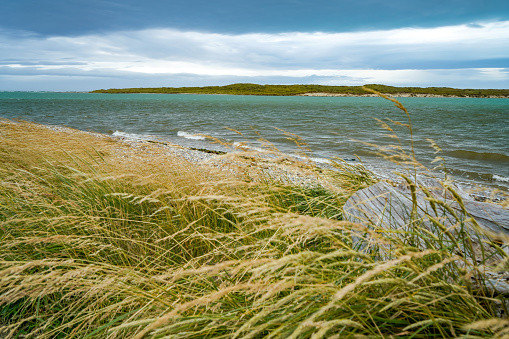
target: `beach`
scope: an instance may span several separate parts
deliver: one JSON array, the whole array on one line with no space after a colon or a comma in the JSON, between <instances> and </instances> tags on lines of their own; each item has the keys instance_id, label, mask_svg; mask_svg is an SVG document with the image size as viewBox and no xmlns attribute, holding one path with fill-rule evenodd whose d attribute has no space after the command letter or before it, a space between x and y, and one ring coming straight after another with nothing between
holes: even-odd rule
<instances>
[{"instance_id":1,"label":"beach","mask_svg":"<svg viewBox=\"0 0 509 339\"><path fill-rule=\"evenodd\" d=\"M251 180L272 180L285 184L292 184L312 187L324 183L323 176L316 175L327 170L332 171L334 167L314 163L310 160L296 159L282 153L253 151L248 149L239 148L234 152L229 153L213 151L204 149L200 150L169 143L130 138L125 136L113 136L90 132L86 132L66 127L41 125L36 128L46 128L53 131L78 138L82 135L91 136L99 139L112 140L117 147L113 147L115 157L129 161L139 161L150 162L150 158L158 158L159 162L162 157L187 163L191 166L202 166L206 168L213 168L227 174L238 175L248 175ZM4 121L4 123L11 124L14 122Z\"/></svg>"}]
</instances>

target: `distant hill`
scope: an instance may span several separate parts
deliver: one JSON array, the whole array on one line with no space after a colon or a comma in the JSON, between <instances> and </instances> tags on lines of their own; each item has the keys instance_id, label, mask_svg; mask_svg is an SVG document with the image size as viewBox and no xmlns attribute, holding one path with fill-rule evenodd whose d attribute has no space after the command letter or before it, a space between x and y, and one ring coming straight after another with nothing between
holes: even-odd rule
<instances>
[{"instance_id":1,"label":"distant hill","mask_svg":"<svg viewBox=\"0 0 509 339\"><path fill-rule=\"evenodd\" d=\"M132 88L116 89L104 89L92 91L91 93L150 93L173 94L181 94L185 93L194 94L217 94L240 95L284 96L297 96L301 95L318 96L372 96L373 94L367 92L360 86L334 86L312 85L264 85L245 83L240 83L223 86L187 87ZM423 97L496 97L509 98L509 89L459 89L444 87L429 87L425 88L415 87L397 87L374 84L368 84L367 87L388 95L410 97L412 96Z\"/></svg>"}]
</instances>

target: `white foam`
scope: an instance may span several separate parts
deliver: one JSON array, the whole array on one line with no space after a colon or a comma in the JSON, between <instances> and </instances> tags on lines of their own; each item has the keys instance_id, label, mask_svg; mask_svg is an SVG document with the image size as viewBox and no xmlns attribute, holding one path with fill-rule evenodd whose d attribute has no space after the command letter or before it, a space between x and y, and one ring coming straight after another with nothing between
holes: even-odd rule
<instances>
[{"instance_id":1,"label":"white foam","mask_svg":"<svg viewBox=\"0 0 509 339\"><path fill-rule=\"evenodd\" d=\"M252 146L247 143L243 142L234 142L233 145L235 148L245 150L254 151L258 152L263 153L267 151L268 150L260 147L258 147Z\"/></svg>"},{"instance_id":2,"label":"white foam","mask_svg":"<svg viewBox=\"0 0 509 339\"><path fill-rule=\"evenodd\" d=\"M326 158L314 157L309 157L298 155L291 155L292 157L306 161L310 160L311 161L316 164L325 164L330 165L331 163L331 161L330 160Z\"/></svg>"},{"instance_id":3,"label":"white foam","mask_svg":"<svg viewBox=\"0 0 509 339\"><path fill-rule=\"evenodd\" d=\"M331 161L329 159L323 158L312 157L311 160L316 163L323 164L331 164Z\"/></svg>"},{"instance_id":4,"label":"white foam","mask_svg":"<svg viewBox=\"0 0 509 339\"><path fill-rule=\"evenodd\" d=\"M126 138L126 139L135 140L147 140L148 138L148 136L146 136L138 134L122 132L117 130L112 135L112 136Z\"/></svg>"},{"instance_id":5,"label":"white foam","mask_svg":"<svg viewBox=\"0 0 509 339\"><path fill-rule=\"evenodd\" d=\"M178 131L177 134L178 136L183 137L187 139L196 140L203 140L207 139L203 136L189 133L182 131Z\"/></svg>"},{"instance_id":6,"label":"white foam","mask_svg":"<svg viewBox=\"0 0 509 339\"><path fill-rule=\"evenodd\" d=\"M509 178L507 177L505 177L494 174L493 177L494 180L498 181L507 182L509 183Z\"/></svg>"}]
</instances>

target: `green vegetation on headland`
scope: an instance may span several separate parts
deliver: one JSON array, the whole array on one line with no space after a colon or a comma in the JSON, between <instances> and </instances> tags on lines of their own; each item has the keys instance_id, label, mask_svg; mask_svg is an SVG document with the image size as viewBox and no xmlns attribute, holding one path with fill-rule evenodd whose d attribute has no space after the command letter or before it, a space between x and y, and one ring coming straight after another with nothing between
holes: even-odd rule
<instances>
[{"instance_id":1,"label":"green vegetation on headland","mask_svg":"<svg viewBox=\"0 0 509 339\"><path fill-rule=\"evenodd\" d=\"M371 96L372 94L365 91L362 86L335 86L313 85L264 85L243 83L221 86L191 87L171 87L149 88L104 89L92 91L91 93L150 93L173 94L215 94L238 95L283 96L316 95ZM391 96L433 96L456 97L509 97L509 89L459 89L443 87L430 87L426 88L414 87L397 87L382 85L370 84L364 86L366 87Z\"/></svg>"}]
</instances>

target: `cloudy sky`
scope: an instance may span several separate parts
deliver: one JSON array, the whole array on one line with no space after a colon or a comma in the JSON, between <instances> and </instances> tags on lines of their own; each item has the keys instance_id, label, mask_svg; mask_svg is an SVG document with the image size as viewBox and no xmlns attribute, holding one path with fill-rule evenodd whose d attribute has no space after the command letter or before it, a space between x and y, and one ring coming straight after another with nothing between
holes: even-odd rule
<instances>
[{"instance_id":1,"label":"cloudy sky","mask_svg":"<svg viewBox=\"0 0 509 339\"><path fill-rule=\"evenodd\" d=\"M444 86L462 88L509 88L509 0L357 0L45 0L0 0L0 90L84 91L102 88L223 85L241 82L265 84L298 84L355 85L379 83L397 86Z\"/></svg>"}]
</instances>

